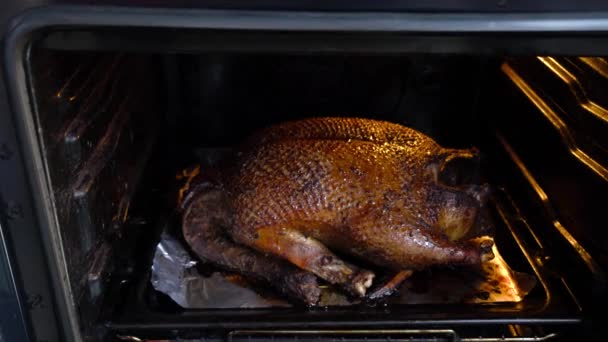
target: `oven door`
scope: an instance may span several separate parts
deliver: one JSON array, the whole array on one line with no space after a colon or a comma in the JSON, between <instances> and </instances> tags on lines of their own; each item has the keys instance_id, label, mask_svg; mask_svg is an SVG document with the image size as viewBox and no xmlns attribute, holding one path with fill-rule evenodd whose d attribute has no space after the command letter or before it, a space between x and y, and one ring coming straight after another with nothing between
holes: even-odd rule
<instances>
[{"instance_id":1,"label":"oven door","mask_svg":"<svg viewBox=\"0 0 608 342\"><path fill-rule=\"evenodd\" d=\"M395 55L413 53L510 54L608 55L608 12L566 14L562 13L517 14L465 12L458 13L390 12L292 12L272 10L168 9L113 7L60 7L52 6L31 11L13 21L5 46L5 71L13 111L1 113L0 123L7 142L0 141L0 151L6 155L0 162L2 168L1 194L3 213L2 229L6 236L13 271L9 278L17 285L10 293L20 292L21 307L35 331L32 335L39 339L56 340L82 340L82 329L77 304L72 297L59 228L54 220L54 209L47 199L51 197L50 188L44 175L36 124L31 114L32 95L27 67L31 44L43 40L49 47L70 50L143 52L147 53L178 52L200 53L205 51L238 52L284 52L313 51L323 54L359 53ZM215 313L174 318L166 324L156 315L148 326L136 320L143 318L125 311L122 322L107 322L106 326L119 332L142 330L155 331L186 326L186 330L207 328L200 321L201 317L208 320L214 328L222 327L225 322L218 322ZM268 315L266 325L283 320L285 326L297 324L275 314ZM244 327L256 323L252 315L236 315ZM426 330L434 336L454 337L452 330ZM351 328L367 320L359 317L349 323ZM417 333L413 330L402 330L409 338ZM581 322L578 316L561 323ZM377 327L387 315L378 314ZM331 314L318 314L330 321ZM65 337L58 337L55 325ZM236 340L239 331L231 334ZM318 321L319 328L326 323ZM558 319L551 324L560 324Z\"/></svg>"}]
</instances>

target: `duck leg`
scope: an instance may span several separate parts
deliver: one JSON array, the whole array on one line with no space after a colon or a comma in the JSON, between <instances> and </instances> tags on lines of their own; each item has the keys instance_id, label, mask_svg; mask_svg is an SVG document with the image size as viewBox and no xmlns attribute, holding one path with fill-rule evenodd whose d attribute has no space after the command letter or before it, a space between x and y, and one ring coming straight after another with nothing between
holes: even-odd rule
<instances>
[{"instance_id":1,"label":"duck leg","mask_svg":"<svg viewBox=\"0 0 608 342\"><path fill-rule=\"evenodd\" d=\"M303 269L308 271L333 284L341 286L352 295L359 297L365 296L367 289L371 286L375 273L357 267L342 260L319 241L309 236L305 236L301 233L295 230L284 229L279 227L265 227L257 230L256 236L250 241L243 242L257 249L268 252L285 259Z\"/></svg>"},{"instance_id":2,"label":"duck leg","mask_svg":"<svg viewBox=\"0 0 608 342\"><path fill-rule=\"evenodd\" d=\"M393 275L388 281L384 283L379 287L373 290L368 294L367 299L372 300L376 300L392 295L403 282L407 279L413 274L413 270L402 270Z\"/></svg>"},{"instance_id":3,"label":"duck leg","mask_svg":"<svg viewBox=\"0 0 608 342\"><path fill-rule=\"evenodd\" d=\"M230 224L229 216L223 191L211 187L200 191L189 203L184 210L182 229L185 240L200 259L220 267L266 283L274 287L289 297L301 300L308 305L314 305L318 302L321 292L314 275L298 268L282 260L267 256L232 241L225 232L225 225Z\"/></svg>"}]
</instances>

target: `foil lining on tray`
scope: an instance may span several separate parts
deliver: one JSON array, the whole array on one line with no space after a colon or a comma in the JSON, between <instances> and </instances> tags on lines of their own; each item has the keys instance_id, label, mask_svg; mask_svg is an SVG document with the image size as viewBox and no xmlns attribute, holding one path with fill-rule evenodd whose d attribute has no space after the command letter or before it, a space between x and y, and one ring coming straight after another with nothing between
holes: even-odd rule
<instances>
[{"instance_id":1,"label":"foil lining on tray","mask_svg":"<svg viewBox=\"0 0 608 342\"><path fill-rule=\"evenodd\" d=\"M166 233L163 233L155 251L151 272L151 282L154 289L167 295L180 306L184 308L248 308L286 306L286 302L271 298L267 299L259 295L256 291L236 282L228 275L218 272L214 272L208 276L201 274L198 269L199 262L184 248L183 243Z\"/></svg>"},{"instance_id":2,"label":"foil lining on tray","mask_svg":"<svg viewBox=\"0 0 608 342\"><path fill-rule=\"evenodd\" d=\"M210 266L202 265L187 251L182 242L167 233L163 233L156 247L151 270L151 282L154 289L167 295L183 308L194 309L288 307L290 303L272 294L266 289L261 289L245 281L238 275L217 271ZM383 301L388 304L474 303L493 302L520 302L536 284L535 276L511 270L494 245L493 250L495 258L477 267L432 268L416 272L400 286L397 293ZM351 300L341 292L329 286L323 286L319 306L340 306L356 304L360 302Z\"/></svg>"}]
</instances>

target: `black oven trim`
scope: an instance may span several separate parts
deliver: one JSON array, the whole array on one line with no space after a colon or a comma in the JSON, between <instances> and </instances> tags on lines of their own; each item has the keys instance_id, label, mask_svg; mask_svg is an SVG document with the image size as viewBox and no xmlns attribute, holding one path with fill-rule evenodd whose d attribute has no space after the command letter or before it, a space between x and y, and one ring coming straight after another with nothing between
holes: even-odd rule
<instances>
[{"instance_id":1,"label":"black oven trim","mask_svg":"<svg viewBox=\"0 0 608 342\"><path fill-rule=\"evenodd\" d=\"M608 55L608 12L584 13L482 13L308 12L236 10L167 9L116 7L50 6L32 10L13 20L7 41L10 45L24 35L48 33L53 48L120 49L154 50L161 46L177 51L206 49L250 51L298 51L304 48L324 52L408 53L412 52L517 54ZM211 39L208 35L200 36L204 32L223 33L222 38ZM180 29L180 39L166 29ZM117 35L111 32L122 27L130 28ZM139 43L131 45L127 41Z\"/></svg>"},{"instance_id":2,"label":"black oven trim","mask_svg":"<svg viewBox=\"0 0 608 342\"><path fill-rule=\"evenodd\" d=\"M27 68L29 44L45 35L59 33L54 48L85 47L95 49L105 48L100 45L89 46L78 31L98 37L102 42L128 48L125 40L112 34L114 29L129 28L128 32L145 37L145 31L164 32L178 30L208 39L207 33L214 33L216 49L224 50L273 51L293 51L350 52L402 53L407 52L470 52L480 50L489 53L513 53L608 54L608 12L563 14L557 13L531 14L461 13L395 13L290 12L272 11L152 9L106 7L51 6L32 10L13 20L5 45L5 74L13 113L2 113L3 122L13 122L18 136L14 148L22 162L26 170L24 183L13 192L3 195L19 199L17 205L24 208L24 218L17 222L10 222L6 228L10 230L22 229L32 234L32 239L39 239L45 254L36 254L37 262L21 272L40 272L39 291L47 296L47 322L55 322L53 309L59 313L58 318L66 340L80 340L80 334L76 312L68 285L60 237L52 203L46 199L52 198L33 115ZM160 42L167 45L168 41L150 39L148 32L148 40L134 48L145 50L157 48ZM176 50L201 48L200 41L195 39L170 47ZM49 277L54 289L54 300L50 298ZM50 274L42 270L46 258L49 265ZM36 214L26 218L30 210ZM215 49L209 45L202 45L208 49ZM288 39L295 34L299 39ZM29 193L37 196L24 196Z\"/></svg>"}]
</instances>

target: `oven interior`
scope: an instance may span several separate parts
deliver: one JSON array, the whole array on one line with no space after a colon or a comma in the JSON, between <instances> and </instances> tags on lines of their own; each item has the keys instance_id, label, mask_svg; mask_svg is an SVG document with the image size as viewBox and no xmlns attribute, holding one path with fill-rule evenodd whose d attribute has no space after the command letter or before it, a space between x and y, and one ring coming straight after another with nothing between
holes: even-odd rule
<instances>
[{"instance_id":1,"label":"oven interior","mask_svg":"<svg viewBox=\"0 0 608 342\"><path fill-rule=\"evenodd\" d=\"M38 144L55 214L55 232L60 238L68 278L63 285L69 288L82 333L87 338L225 338L240 340L307 340L306 330L333 340L379 340L404 338L446 340L488 337L563 337L584 327L587 332L595 330L593 313L604 290L602 266L608 264L607 234L602 218L608 198L608 133L608 60L599 57L406 53L396 54L289 52L191 52L65 49L43 42L31 45L25 65ZM209 150L230 148L256 129L283 121L322 116L349 116L386 120L410 126L434 138L441 145L457 148L478 147L483 157L469 174L493 184L492 214L495 219L497 247L510 267L534 276L538 284L518 303L392 305L312 308L301 307L250 309L183 309L150 286L150 263L163 228L179 232L174 210L180 181L175 178L183 169L214 159Z\"/></svg>"}]
</instances>

